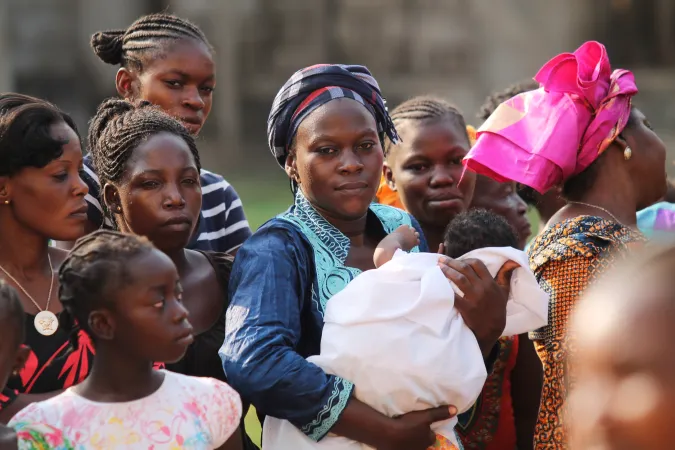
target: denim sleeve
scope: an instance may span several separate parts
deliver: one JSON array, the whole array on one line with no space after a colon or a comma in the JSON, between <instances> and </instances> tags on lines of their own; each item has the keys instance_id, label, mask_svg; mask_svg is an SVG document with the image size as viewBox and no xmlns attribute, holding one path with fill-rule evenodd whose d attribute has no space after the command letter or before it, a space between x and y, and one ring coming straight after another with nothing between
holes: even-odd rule
<instances>
[{"instance_id":1,"label":"denim sleeve","mask_svg":"<svg viewBox=\"0 0 675 450\"><path fill-rule=\"evenodd\" d=\"M265 225L240 248L236 257L229 285L230 304L227 311L225 340L220 352L228 382L248 401L264 414L287 420L315 441L322 439L337 421L352 394L353 386L350 382L326 373L297 353L304 321L311 320L311 292L314 272L309 244L287 226Z\"/></svg>"}]
</instances>

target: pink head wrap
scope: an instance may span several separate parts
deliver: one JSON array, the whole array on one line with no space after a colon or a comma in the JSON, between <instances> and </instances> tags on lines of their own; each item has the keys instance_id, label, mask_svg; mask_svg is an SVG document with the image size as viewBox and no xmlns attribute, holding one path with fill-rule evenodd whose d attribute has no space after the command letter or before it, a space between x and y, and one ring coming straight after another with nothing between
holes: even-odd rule
<instances>
[{"instance_id":1,"label":"pink head wrap","mask_svg":"<svg viewBox=\"0 0 675 450\"><path fill-rule=\"evenodd\" d=\"M542 88L521 94L501 104L477 132L477 141L463 161L468 169L501 182L513 180L531 187L542 193L587 168L616 138L626 126L631 111L631 97L638 92L632 73L626 70L612 71L605 47L597 42L587 42L573 53L560 54L544 65L534 78Z\"/></svg>"}]
</instances>

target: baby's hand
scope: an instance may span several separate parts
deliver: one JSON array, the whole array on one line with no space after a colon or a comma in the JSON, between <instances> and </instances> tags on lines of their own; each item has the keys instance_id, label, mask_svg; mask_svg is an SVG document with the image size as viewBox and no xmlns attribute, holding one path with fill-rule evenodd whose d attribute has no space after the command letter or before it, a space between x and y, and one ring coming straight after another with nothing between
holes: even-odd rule
<instances>
[{"instance_id":1,"label":"baby's hand","mask_svg":"<svg viewBox=\"0 0 675 450\"><path fill-rule=\"evenodd\" d=\"M402 250L409 251L420 244L419 234L415 228L411 226L407 225L402 225L395 230L391 235L395 235L400 245Z\"/></svg>"}]
</instances>

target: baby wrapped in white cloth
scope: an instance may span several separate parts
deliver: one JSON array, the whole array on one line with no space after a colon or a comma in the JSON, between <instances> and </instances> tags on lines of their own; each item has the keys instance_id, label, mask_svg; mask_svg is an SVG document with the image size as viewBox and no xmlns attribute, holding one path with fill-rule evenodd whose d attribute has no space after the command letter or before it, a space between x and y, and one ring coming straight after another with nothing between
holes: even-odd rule
<instances>
[{"instance_id":1,"label":"baby wrapped in white cloth","mask_svg":"<svg viewBox=\"0 0 675 450\"><path fill-rule=\"evenodd\" d=\"M439 255L430 253L406 253L399 248L409 249L416 245L416 234L412 228L402 227L383 240L375 254L377 269L365 271L329 300L325 312L320 354L307 359L329 373L354 382L356 398L389 417L444 405L455 405L460 413L470 408L479 396L487 376L484 360L474 334L466 325L454 305L455 296L462 292L444 276L438 265ZM512 273L504 336L518 335L541 327L547 323L548 295L540 289L529 267L526 253L510 247L488 247L470 251L458 259L473 258L482 260L494 278L507 261L515 261L519 266ZM330 434L319 442L312 441L287 421L267 416L264 424L263 437L263 450L292 449L362 450L370 447L345 438ZM506 220L485 211L465 213L464 222L469 218L487 226L483 239L473 239L471 243L492 242L510 232L514 240L506 239L505 246L518 241ZM433 425L433 430L458 447L454 429L457 418Z\"/></svg>"}]
</instances>

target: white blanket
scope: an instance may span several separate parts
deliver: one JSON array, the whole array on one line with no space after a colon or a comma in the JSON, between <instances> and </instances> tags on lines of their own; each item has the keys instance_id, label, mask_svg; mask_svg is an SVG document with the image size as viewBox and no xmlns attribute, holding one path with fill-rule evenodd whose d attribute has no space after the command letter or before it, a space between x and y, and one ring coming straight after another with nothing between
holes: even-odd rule
<instances>
[{"instance_id":1,"label":"white blanket","mask_svg":"<svg viewBox=\"0 0 675 450\"><path fill-rule=\"evenodd\" d=\"M307 359L330 373L354 382L356 398L389 417L443 405L455 405L461 413L470 408L479 396L487 376L482 355L474 334L464 323L454 305L455 292L461 296L461 291L446 279L437 264L439 255L428 253L407 253L398 251L390 262L377 269L364 272L328 301L325 313L320 355ZM524 252L507 247L474 250L459 259L474 258L482 260L494 277L506 261L513 260L522 266L514 270L511 282L511 291L507 305L507 321L503 336L519 335L547 324L548 295L540 289L530 269ZM361 450L369 447L345 438L329 435L319 443L313 442L287 421L267 416L264 424L263 450L309 450L314 449ZM434 431L457 443L454 431L457 418L433 425Z\"/></svg>"}]
</instances>

